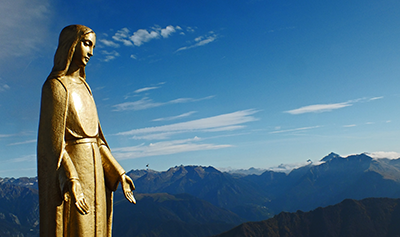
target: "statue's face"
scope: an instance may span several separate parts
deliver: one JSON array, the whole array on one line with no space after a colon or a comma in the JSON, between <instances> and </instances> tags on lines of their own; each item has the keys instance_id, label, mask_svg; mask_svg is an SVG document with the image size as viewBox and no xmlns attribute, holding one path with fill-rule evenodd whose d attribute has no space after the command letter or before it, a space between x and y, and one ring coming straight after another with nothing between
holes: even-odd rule
<instances>
[{"instance_id":1,"label":"statue's face","mask_svg":"<svg viewBox=\"0 0 400 237\"><path fill-rule=\"evenodd\" d=\"M89 34L85 34L83 39L76 45L75 51L72 59L72 63L76 64L79 67L85 67L89 60L92 55L93 57L93 50L95 46L96 40L96 35L93 33L87 33Z\"/></svg>"}]
</instances>

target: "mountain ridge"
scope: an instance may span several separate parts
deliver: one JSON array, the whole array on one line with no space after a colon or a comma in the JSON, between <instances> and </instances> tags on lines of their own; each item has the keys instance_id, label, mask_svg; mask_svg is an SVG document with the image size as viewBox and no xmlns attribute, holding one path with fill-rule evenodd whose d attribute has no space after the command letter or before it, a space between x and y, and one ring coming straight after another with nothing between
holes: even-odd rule
<instances>
[{"instance_id":1,"label":"mountain ridge","mask_svg":"<svg viewBox=\"0 0 400 237\"><path fill-rule=\"evenodd\" d=\"M240 222L266 220L282 212L294 212L298 210L305 212L318 208L336 204L348 198L359 200L371 197L379 197L400 198L400 159L373 158L365 153L346 157L342 157L334 153L330 153L315 164L311 163L287 173L268 170L259 175L232 174L220 171L211 166L177 166L161 172L152 170L132 170L126 173L134 180L136 187L135 196L139 198L137 206L133 206L125 201L120 189L115 193L115 236L123 236L123 230L118 223L129 227L133 226L129 233L141 233L145 236L176 236L176 229L181 229L180 234L187 236L193 231L193 236L205 236L228 230ZM17 236L22 233L26 236L32 236L38 229L38 211L37 178L0 178L0 236ZM140 210L131 208L147 206L147 211L160 214L141 218L151 222L153 217L158 226L152 226L144 224L141 219L131 218ZM146 227L158 230L156 234L147 233L142 229ZM125 222L136 219L137 224ZM219 219L215 216L216 212L218 216L225 217ZM163 228L169 231L162 233ZM197 217L191 212L198 213Z\"/></svg>"},{"instance_id":2,"label":"mountain ridge","mask_svg":"<svg viewBox=\"0 0 400 237\"><path fill-rule=\"evenodd\" d=\"M299 237L366 237L400 236L400 225L398 225L400 218L400 199L378 198L369 198L358 201L350 199L346 199L340 203L323 208L320 207L309 212L298 211L293 213L283 212L270 219L258 222L250 222L244 223L228 231L213 237L256 237L260 236L277 237L288 237L292 236Z\"/></svg>"}]
</instances>

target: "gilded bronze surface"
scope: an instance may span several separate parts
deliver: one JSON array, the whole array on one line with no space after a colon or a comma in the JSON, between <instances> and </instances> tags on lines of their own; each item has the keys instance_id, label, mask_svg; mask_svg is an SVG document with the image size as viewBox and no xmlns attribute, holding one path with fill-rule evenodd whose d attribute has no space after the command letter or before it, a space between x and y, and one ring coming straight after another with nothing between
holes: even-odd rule
<instances>
[{"instance_id":1,"label":"gilded bronze surface","mask_svg":"<svg viewBox=\"0 0 400 237\"><path fill-rule=\"evenodd\" d=\"M52 71L43 85L37 148L40 214L40 237L111 236L113 193L120 182L127 201L137 203L132 192L135 188L132 181L112 155L103 134L99 121L95 104L90 87L86 82L85 67L91 58L96 42L96 35L90 28L80 25L72 25L64 28L60 34L59 43L54 59L54 65Z\"/></svg>"}]
</instances>

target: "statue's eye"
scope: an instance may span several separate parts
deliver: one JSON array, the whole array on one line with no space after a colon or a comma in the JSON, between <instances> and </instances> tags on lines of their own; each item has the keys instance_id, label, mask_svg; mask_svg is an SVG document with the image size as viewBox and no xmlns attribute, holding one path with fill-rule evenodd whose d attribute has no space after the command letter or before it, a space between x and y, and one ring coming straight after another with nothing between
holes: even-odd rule
<instances>
[{"instance_id":1,"label":"statue's eye","mask_svg":"<svg viewBox=\"0 0 400 237\"><path fill-rule=\"evenodd\" d=\"M91 41L83 41L84 46L91 46Z\"/></svg>"}]
</instances>

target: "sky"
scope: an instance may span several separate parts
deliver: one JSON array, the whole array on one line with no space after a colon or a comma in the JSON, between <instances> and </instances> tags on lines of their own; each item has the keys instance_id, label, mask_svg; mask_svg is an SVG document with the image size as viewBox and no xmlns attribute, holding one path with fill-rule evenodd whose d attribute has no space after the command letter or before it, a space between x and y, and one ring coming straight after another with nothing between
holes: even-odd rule
<instances>
[{"instance_id":1,"label":"sky","mask_svg":"<svg viewBox=\"0 0 400 237\"><path fill-rule=\"evenodd\" d=\"M222 169L271 168L286 164L304 164L309 160L317 162L331 151L343 156L366 152L392 158L400 157L400 2L395 0L361 0L345 1L305 0L215 0L191 1L186 0L166 1L159 0L111 1L14 0L0 2L0 138L0 177L36 177L36 143L40 105L41 88L51 69L60 31L69 24L81 24L90 27L97 35L96 49L86 69L87 81L92 88L102 129L115 157L126 170L148 168L161 171L177 165L194 165L211 166Z\"/></svg>"}]
</instances>

